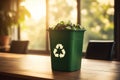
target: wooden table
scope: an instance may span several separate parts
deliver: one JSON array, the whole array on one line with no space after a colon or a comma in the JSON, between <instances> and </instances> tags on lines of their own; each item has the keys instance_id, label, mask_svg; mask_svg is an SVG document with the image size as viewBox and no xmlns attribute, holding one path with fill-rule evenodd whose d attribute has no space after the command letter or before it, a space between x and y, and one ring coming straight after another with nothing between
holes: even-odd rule
<instances>
[{"instance_id":1,"label":"wooden table","mask_svg":"<svg viewBox=\"0 0 120 80\"><path fill-rule=\"evenodd\" d=\"M52 71L51 67L51 63L50 56L36 55L24 54L20 54L4 53L0 53L0 80L46 80L52 79L57 80L120 80L120 62L112 61L95 60L89 59L82 59L82 63L81 70L76 71L72 72L68 72Z\"/></svg>"}]
</instances>

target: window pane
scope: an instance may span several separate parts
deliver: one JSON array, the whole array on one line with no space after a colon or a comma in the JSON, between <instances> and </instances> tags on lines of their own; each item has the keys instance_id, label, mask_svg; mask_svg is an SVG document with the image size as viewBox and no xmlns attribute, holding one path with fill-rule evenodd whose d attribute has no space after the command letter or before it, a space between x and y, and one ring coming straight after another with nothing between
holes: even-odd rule
<instances>
[{"instance_id":1,"label":"window pane","mask_svg":"<svg viewBox=\"0 0 120 80\"><path fill-rule=\"evenodd\" d=\"M114 12L114 0L82 0L81 7L81 20L82 25L86 26L87 30L85 34L84 45L85 43L84 48L85 51L89 40L113 40L114 34L113 36L114 26L114 18L113 20Z\"/></svg>"},{"instance_id":2,"label":"window pane","mask_svg":"<svg viewBox=\"0 0 120 80\"><path fill-rule=\"evenodd\" d=\"M58 23L60 21L69 21L69 20L74 23L78 22L76 21L77 19L77 5L76 0L49 0L49 26L51 27L55 25L57 24L55 23Z\"/></svg>"},{"instance_id":3,"label":"window pane","mask_svg":"<svg viewBox=\"0 0 120 80\"><path fill-rule=\"evenodd\" d=\"M25 0L25 2L20 4L23 5L24 5L29 12L30 12L31 16L30 18L26 18L25 22L21 24L21 36L22 40L29 40L30 42L29 49L36 50L45 50L46 46L46 3L45 1L47 0Z\"/></svg>"}]
</instances>

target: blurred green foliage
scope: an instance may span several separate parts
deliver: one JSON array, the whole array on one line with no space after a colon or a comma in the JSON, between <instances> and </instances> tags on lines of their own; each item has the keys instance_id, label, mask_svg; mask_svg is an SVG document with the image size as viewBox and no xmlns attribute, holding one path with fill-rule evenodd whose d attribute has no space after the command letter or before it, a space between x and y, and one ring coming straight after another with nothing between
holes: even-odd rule
<instances>
[{"instance_id":1,"label":"blurred green foliage","mask_svg":"<svg viewBox=\"0 0 120 80\"><path fill-rule=\"evenodd\" d=\"M85 42L84 49L86 49L88 41L91 40L113 40L114 36L113 33L114 35L114 18L113 20L114 16L114 0L82 0L81 7L81 20L82 25L87 26L87 30L85 36Z\"/></svg>"},{"instance_id":2,"label":"blurred green foliage","mask_svg":"<svg viewBox=\"0 0 120 80\"><path fill-rule=\"evenodd\" d=\"M85 51L89 40L93 39L98 40L113 40L114 36L113 37L114 26L113 22L114 10L114 0L81 0L81 25L84 26L85 26L86 32L85 31L84 44L83 48ZM60 21L64 20L65 21L69 21L69 20L73 23L77 23L77 0L49 0L49 7L48 12L49 10L48 23L49 21L48 26L51 27L56 24ZM30 29L28 33L29 33L29 37L32 43L30 45L32 50L32 48L34 48L38 49L38 47L46 47L45 46L45 40L46 32L45 34L46 27L45 20L46 22L45 18L46 19L43 15L43 18L40 19L38 24L33 23L33 25L30 25L29 28ZM31 24L33 21L27 23ZM38 37L39 34L39 39ZM35 36L34 34L35 32ZM42 10L41 11L42 13ZM44 43L44 46L43 45Z\"/></svg>"}]
</instances>

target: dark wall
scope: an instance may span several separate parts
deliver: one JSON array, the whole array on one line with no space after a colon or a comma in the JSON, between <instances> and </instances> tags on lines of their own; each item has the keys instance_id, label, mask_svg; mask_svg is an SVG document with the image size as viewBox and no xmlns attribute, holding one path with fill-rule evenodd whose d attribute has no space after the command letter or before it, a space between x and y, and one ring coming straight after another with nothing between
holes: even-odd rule
<instances>
[{"instance_id":1,"label":"dark wall","mask_svg":"<svg viewBox=\"0 0 120 80\"><path fill-rule=\"evenodd\" d=\"M116 59L120 61L120 1L119 0L115 0L115 10L114 23L114 27L115 25L114 29L114 33L115 35L114 34L115 38L114 36L115 40L115 55Z\"/></svg>"},{"instance_id":2,"label":"dark wall","mask_svg":"<svg viewBox=\"0 0 120 80\"><path fill-rule=\"evenodd\" d=\"M16 8L17 4L17 0L0 0L0 11L16 11L17 10L17 6Z\"/></svg>"}]
</instances>

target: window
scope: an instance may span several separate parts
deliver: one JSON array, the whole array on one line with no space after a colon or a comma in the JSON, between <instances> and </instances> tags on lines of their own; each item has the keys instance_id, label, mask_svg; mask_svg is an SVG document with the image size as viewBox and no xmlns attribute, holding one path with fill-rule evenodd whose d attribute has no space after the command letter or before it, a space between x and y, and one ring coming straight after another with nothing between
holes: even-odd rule
<instances>
[{"instance_id":1,"label":"window","mask_svg":"<svg viewBox=\"0 0 120 80\"><path fill-rule=\"evenodd\" d=\"M32 50L39 50L43 51L48 50L45 48L48 48L48 44L47 41L48 41L46 37L47 36L46 32L47 34L47 28L45 27L50 27L54 26L59 21L65 20L63 21L68 21L70 20L75 23L77 22L77 10L76 6L77 4L75 0L70 0L72 1L66 0L56 0L58 1L54 0L25 0L25 2L21 3L21 6L25 6L25 7L31 14L31 18L26 18L25 22L21 24L21 39L24 40L29 40L30 42L29 49ZM48 13L46 13L46 11L48 8ZM48 7L46 9L46 5L50 7ZM48 18L48 19L47 21L46 18ZM47 24L48 21L48 26ZM48 17L47 16L48 14Z\"/></svg>"},{"instance_id":2,"label":"window","mask_svg":"<svg viewBox=\"0 0 120 80\"><path fill-rule=\"evenodd\" d=\"M114 12L114 0L82 0L81 3L81 24L85 26L86 26L87 30L85 34L84 43L84 50L86 50L87 45L88 41L92 39L93 40L113 40L114 36L113 33L114 35L114 18L113 20Z\"/></svg>"},{"instance_id":3,"label":"window","mask_svg":"<svg viewBox=\"0 0 120 80\"><path fill-rule=\"evenodd\" d=\"M48 46L48 41L47 28L53 26L60 21L64 20L65 21L72 21L73 23L77 23L78 18L80 18L80 17L77 17L77 4L81 4L81 22L78 23L81 23L84 27L85 25L87 30L85 33L83 50L85 51L87 46L87 44L90 39L105 40L113 40L113 29L114 27L113 22L114 4L114 0L81 0L81 2L79 3L76 2L79 0L25 0L25 1L23 4L31 14L31 18L26 18L26 20L25 22L21 24L21 39L24 40L26 39L30 41L29 49L32 50L39 50L46 51L49 45Z\"/></svg>"},{"instance_id":4,"label":"window","mask_svg":"<svg viewBox=\"0 0 120 80\"><path fill-rule=\"evenodd\" d=\"M50 27L53 26L60 21L63 21L61 20L65 21L69 21L69 20L73 22L74 23L78 22L77 21L77 4L76 0L49 0L49 25Z\"/></svg>"},{"instance_id":5,"label":"window","mask_svg":"<svg viewBox=\"0 0 120 80\"><path fill-rule=\"evenodd\" d=\"M25 2L20 4L22 5L20 6L25 6L28 11L30 12L31 16L30 18L26 18L25 22L21 24L21 39L24 40L29 40L30 42L29 49L32 50L30 49L35 50L46 50L46 1L44 0L25 0Z\"/></svg>"}]
</instances>

